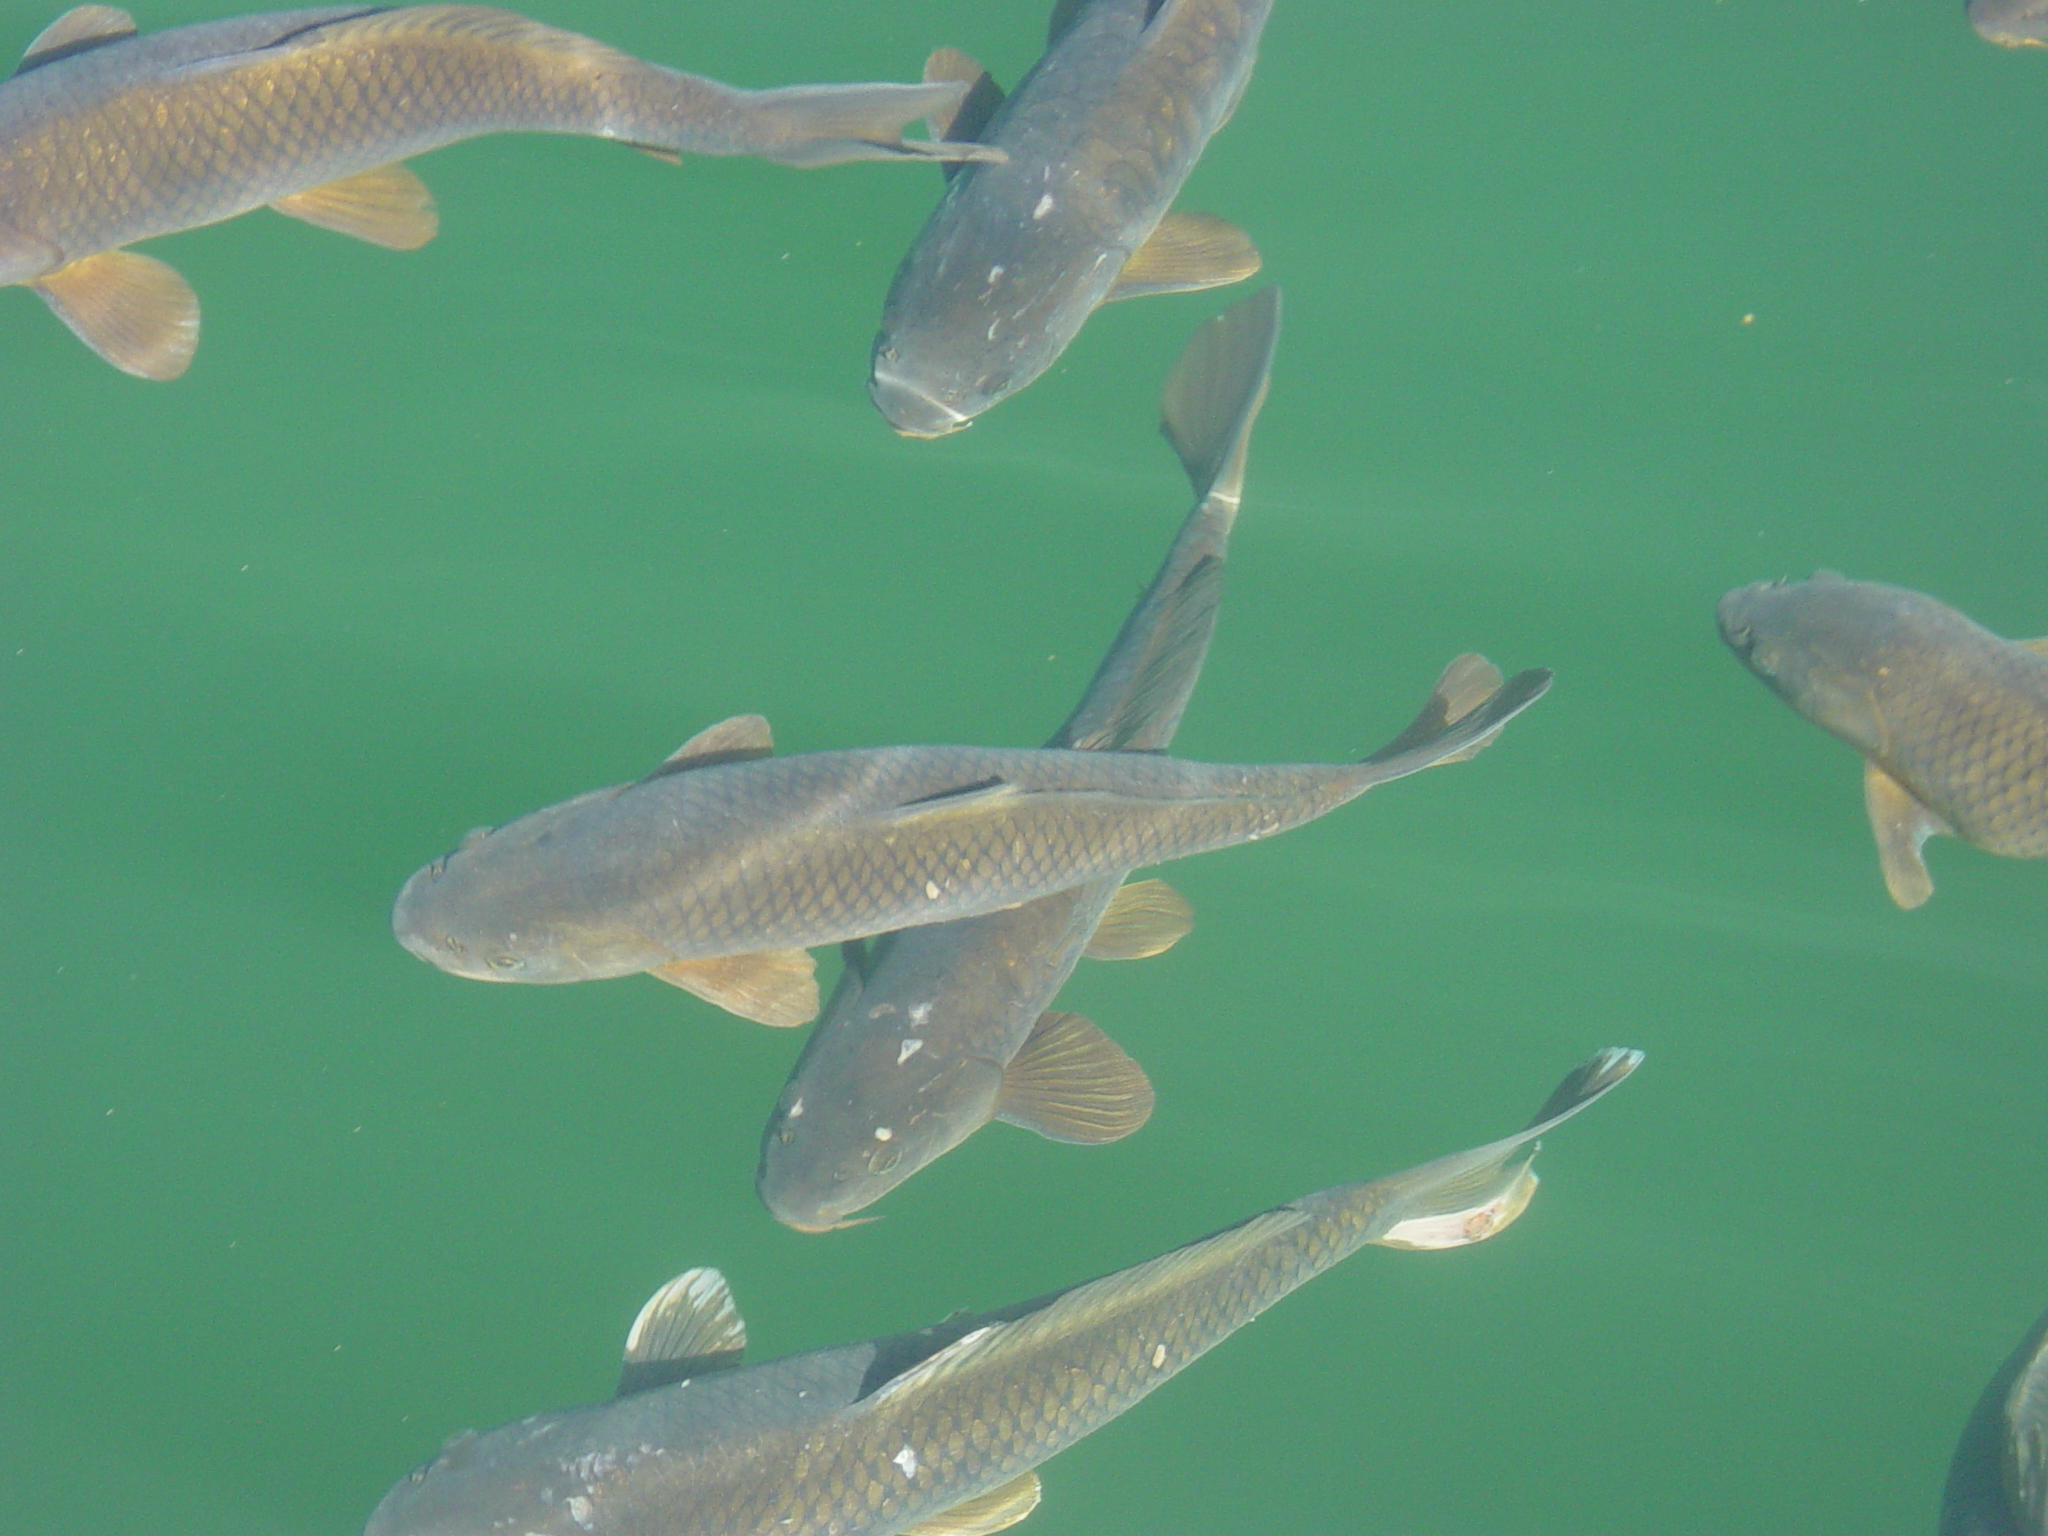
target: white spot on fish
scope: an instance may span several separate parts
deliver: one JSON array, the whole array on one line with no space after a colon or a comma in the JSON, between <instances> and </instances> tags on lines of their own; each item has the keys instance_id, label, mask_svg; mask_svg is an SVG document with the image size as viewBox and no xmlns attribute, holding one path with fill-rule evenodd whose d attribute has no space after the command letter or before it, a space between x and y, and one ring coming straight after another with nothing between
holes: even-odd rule
<instances>
[{"instance_id":1,"label":"white spot on fish","mask_svg":"<svg viewBox=\"0 0 2048 1536\"><path fill-rule=\"evenodd\" d=\"M873 1134L875 1139L880 1142L887 1142L893 1139L893 1130L888 1127L877 1127Z\"/></svg>"},{"instance_id":2,"label":"white spot on fish","mask_svg":"<svg viewBox=\"0 0 2048 1536\"><path fill-rule=\"evenodd\" d=\"M913 1448L907 1444L890 1460L902 1470L906 1478L914 1479L919 1465L917 1456Z\"/></svg>"},{"instance_id":3,"label":"white spot on fish","mask_svg":"<svg viewBox=\"0 0 2048 1536\"><path fill-rule=\"evenodd\" d=\"M912 1006L909 1013L909 1017L913 1026L921 1026L929 1019L933 1006L932 1001L926 1001Z\"/></svg>"},{"instance_id":4,"label":"white spot on fish","mask_svg":"<svg viewBox=\"0 0 2048 1536\"><path fill-rule=\"evenodd\" d=\"M804 1100L800 1097L794 1101L788 1112L787 1118L792 1119L800 1117L804 1111Z\"/></svg>"},{"instance_id":5,"label":"white spot on fish","mask_svg":"<svg viewBox=\"0 0 2048 1536\"><path fill-rule=\"evenodd\" d=\"M881 1003L870 1009L868 1015L869 1019L879 1019L896 1011L894 1004Z\"/></svg>"},{"instance_id":6,"label":"white spot on fish","mask_svg":"<svg viewBox=\"0 0 2048 1536\"><path fill-rule=\"evenodd\" d=\"M577 1525L586 1531L592 1527L591 1515L593 1507L590 1500L579 1495L569 1498L566 1503L567 1510Z\"/></svg>"},{"instance_id":7,"label":"white spot on fish","mask_svg":"<svg viewBox=\"0 0 2048 1536\"><path fill-rule=\"evenodd\" d=\"M1164 1366L1167 1356L1167 1351L1164 1344L1159 1344L1155 1348L1151 1358L1151 1364L1156 1369Z\"/></svg>"},{"instance_id":8,"label":"white spot on fish","mask_svg":"<svg viewBox=\"0 0 2048 1536\"><path fill-rule=\"evenodd\" d=\"M923 1047L924 1041L920 1038L908 1037L900 1044L897 1065L901 1065Z\"/></svg>"},{"instance_id":9,"label":"white spot on fish","mask_svg":"<svg viewBox=\"0 0 2048 1536\"><path fill-rule=\"evenodd\" d=\"M925 887L925 892L929 900L938 900L941 894L941 889L935 881L927 880Z\"/></svg>"},{"instance_id":10,"label":"white spot on fish","mask_svg":"<svg viewBox=\"0 0 2048 1536\"><path fill-rule=\"evenodd\" d=\"M1041 220L1051 213L1056 206L1054 196L1049 192L1045 192L1034 207L1032 216L1035 221Z\"/></svg>"},{"instance_id":11,"label":"white spot on fish","mask_svg":"<svg viewBox=\"0 0 2048 1536\"><path fill-rule=\"evenodd\" d=\"M986 339L990 341L994 341L1000 326L1000 319L991 322L986 334Z\"/></svg>"},{"instance_id":12,"label":"white spot on fish","mask_svg":"<svg viewBox=\"0 0 2048 1536\"><path fill-rule=\"evenodd\" d=\"M1001 263L991 267L986 282L991 285L996 283L1006 269Z\"/></svg>"}]
</instances>

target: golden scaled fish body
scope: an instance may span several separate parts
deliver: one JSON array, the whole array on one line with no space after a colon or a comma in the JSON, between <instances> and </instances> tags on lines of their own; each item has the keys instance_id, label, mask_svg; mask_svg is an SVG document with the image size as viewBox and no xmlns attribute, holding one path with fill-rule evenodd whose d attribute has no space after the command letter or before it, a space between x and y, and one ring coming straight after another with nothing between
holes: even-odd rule
<instances>
[{"instance_id":1,"label":"golden scaled fish body","mask_svg":"<svg viewBox=\"0 0 2048 1536\"><path fill-rule=\"evenodd\" d=\"M309 9L227 19L140 37L126 12L94 4L66 13L34 42L16 75L0 85L0 282L31 286L82 338L120 368L146 378L176 377L197 345L198 304L171 268L121 248L139 240L213 223L264 206L395 249L417 248L437 230L432 200L402 160L480 134L515 131L567 133L618 140L661 154L752 155L804 166L875 158L976 158L986 150L902 141L901 125L957 101L962 85L850 85L747 91L645 62L603 44L502 10L462 5Z\"/></svg>"},{"instance_id":2,"label":"golden scaled fish body","mask_svg":"<svg viewBox=\"0 0 2048 1536\"><path fill-rule=\"evenodd\" d=\"M2031 859L2048 856L2048 641L2007 641L1918 591L1821 573L1803 582L1763 582L1728 593L1718 608L1722 637L1746 665L1801 714L1864 754L1866 800L1889 892L1901 908L1921 905L1933 891L1921 849L1928 836L1946 832L1997 854Z\"/></svg>"},{"instance_id":3,"label":"golden scaled fish body","mask_svg":"<svg viewBox=\"0 0 2048 1536\"><path fill-rule=\"evenodd\" d=\"M528 1418L482 1435L464 1434L390 1491L369 1519L365 1536L987 1536L1025 1518L1040 1499L1035 1467L1121 1414L1291 1291L1368 1245L1424 1251L1464 1246L1493 1236L1519 1217L1534 1193L1536 1139L1622 1082L1642 1060L1637 1051L1605 1050L1568 1076L1521 1133L1384 1178L1311 1194L1139 1265L1039 1299L897 1335L743 1367L745 1328L717 1271L689 1270L654 1295L630 1330L618 1396L605 1404Z\"/></svg>"}]
</instances>

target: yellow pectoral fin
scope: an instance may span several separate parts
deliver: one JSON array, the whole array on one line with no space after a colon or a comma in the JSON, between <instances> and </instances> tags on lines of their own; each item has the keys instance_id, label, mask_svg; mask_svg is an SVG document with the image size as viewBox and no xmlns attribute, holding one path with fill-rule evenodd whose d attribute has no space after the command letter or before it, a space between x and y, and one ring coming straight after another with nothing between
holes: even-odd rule
<instances>
[{"instance_id":1,"label":"yellow pectoral fin","mask_svg":"<svg viewBox=\"0 0 2048 1536\"><path fill-rule=\"evenodd\" d=\"M795 1027L816 1017L820 1004L813 957L805 950L795 949L670 963L648 973L745 1019L775 1027Z\"/></svg>"},{"instance_id":2,"label":"yellow pectoral fin","mask_svg":"<svg viewBox=\"0 0 2048 1536\"><path fill-rule=\"evenodd\" d=\"M1155 294L1195 291L1245 280L1258 272L1262 259L1248 236L1237 227L1211 214L1173 212L1164 217L1144 244L1128 259L1108 297L1112 301Z\"/></svg>"},{"instance_id":3,"label":"yellow pectoral fin","mask_svg":"<svg viewBox=\"0 0 2048 1536\"><path fill-rule=\"evenodd\" d=\"M2013 642L2024 648L2039 654L2048 655L2048 637L2024 639Z\"/></svg>"},{"instance_id":4,"label":"yellow pectoral fin","mask_svg":"<svg viewBox=\"0 0 2048 1536\"><path fill-rule=\"evenodd\" d=\"M1162 880L1150 879L1126 884L1116 892L1083 953L1091 960L1124 960L1148 958L1167 951L1190 931L1193 925L1192 908L1183 896Z\"/></svg>"},{"instance_id":5,"label":"yellow pectoral fin","mask_svg":"<svg viewBox=\"0 0 2048 1536\"><path fill-rule=\"evenodd\" d=\"M439 229L434 199L422 181L401 162L355 174L275 201L270 206L281 213L336 232L395 250L415 250L432 240Z\"/></svg>"},{"instance_id":6,"label":"yellow pectoral fin","mask_svg":"<svg viewBox=\"0 0 2048 1536\"><path fill-rule=\"evenodd\" d=\"M1919 802L1906 788L1871 760L1866 760L1864 779L1866 806L1873 830L1888 891L1898 907L1910 910L1926 902L1934 887L1920 850L1929 836L1952 831L1944 820Z\"/></svg>"},{"instance_id":7,"label":"yellow pectoral fin","mask_svg":"<svg viewBox=\"0 0 2048 1536\"><path fill-rule=\"evenodd\" d=\"M1046 1012L1004 1073L995 1117L1057 1141L1094 1145L1119 1139L1139 1129L1151 1115L1155 1095L1142 1069L1092 1022L1075 1014Z\"/></svg>"},{"instance_id":8,"label":"yellow pectoral fin","mask_svg":"<svg viewBox=\"0 0 2048 1536\"><path fill-rule=\"evenodd\" d=\"M176 378L186 370L197 345L200 308L191 288L174 269L152 258L127 251L110 251L76 260L28 284L74 332L108 362L134 376L161 381Z\"/></svg>"},{"instance_id":9,"label":"yellow pectoral fin","mask_svg":"<svg viewBox=\"0 0 2048 1536\"><path fill-rule=\"evenodd\" d=\"M1042 1495L1036 1473L1028 1472L993 1490L927 1519L903 1528L903 1536L991 1536L1018 1523L1036 1507Z\"/></svg>"}]
</instances>

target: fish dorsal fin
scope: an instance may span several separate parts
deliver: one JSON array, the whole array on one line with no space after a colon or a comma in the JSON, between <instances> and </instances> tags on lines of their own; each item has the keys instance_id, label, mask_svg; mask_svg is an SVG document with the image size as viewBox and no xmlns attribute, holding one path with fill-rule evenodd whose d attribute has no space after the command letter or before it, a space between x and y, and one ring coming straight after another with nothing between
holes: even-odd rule
<instances>
[{"instance_id":1,"label":"fish dorsal fin","mask_svg":"<svg viewBox=\"0 0 2048 1536\"><path fill-rule=\"evenodd\" d=\"M991 1536L1020 1522L1038 1505L1042 1496L1039 1480L1035 1472L1027 1472L1007 1483L936 1515L903 1528L902 1536Z\"/></svg>"},{"instance_id":2,"label":"fish dorsal fin","mask_svg":"<svg viewBox=\"0 0 2048 1536\"><path fill-rule=\"evenodd\" d=\"M88 3L66 11L48 26L31 42L15 72L16 76L66 57L92 50L136 35L138 29L131 15L121 8Z\"/></svg>"},{"instance_id":3,"label":"fish dorsal fin","mask_svg":"<svg viewBox=\"0 0 2048 1536\"><path fill-rule=\"evenodd\" d=\"M1923 805L1913 794L1873 761L1866 758L1864 777L1865 800L1888 892L1899 907L1910 910L1926 902L1934 887L1921 851L1928 837L1952 830L1942 818Z\"/></svg>"},{"instance_id":4,"label":"fish dorsal fin","mask_svg":"<svg viewBox=\"0 0 2048 1536\"><path fill-rule=\"evenodd\" d=\"M2029 1531L2048 1529L2048 1341L2021 1367L2005 1399L2006 1448L2001 1475L2010 1506L2020 1517L2016 1528Z\"/></svg>"},{"instance_id":5,"label":"fish dorsal fin","mask_svg":"<svg viewBox=\"0 0 2048 1536\"><path fill-rule=\"evenodd\" d=\"M1029 1037L1005 1070L994 1116L1055 1141L1079 1144L1102 1144L1125 1137L1141 1127L1153 1112L1154 1092L1142 1069L1092 1022L1076 1014L1047 1012L1039 1018Z\"/></svg>"},{"instance_id":6,"label":"fish dorsal fin","mask_svg":"<svg viewBox=\"0 0 2048 1536\"><path fill-rule=\"evenodd\" d=\"M685 990L741 1018L773 1027L796 1027L816 1017L820 1004L813 957L804 949L789 949L707 959L671 962L648 972L659 979Z\"/></svg>"},{"instance_id":7,"label":"fish dorsal fin","mask_svg":"<svg viewBox=\"0 0 2048 1536\"><path fill-rule=\"evenodd\" d=\"M959 83L968 88L956 106L926 118L932 139L955 142L979 142L988 123L1005 99L1003 90L976 59L957 48L941 47L928 56L922 75L926 83ZM963 162L947 162L940 167L949 182L963 170Z\"/></svg>"},{"instance_id":8,"label":"fish dorsal fin","mask_svg":"<svg viewBox=\"0 0 2048 1536\"><path fill-rule=\"evenodd\" d=\"M625 1396L740 1364L746 1345L746 1329L724 1277L716 1268L701 1267L687 1270L664 1285L643 1306L628 1332L616 1395Z\"/></svg>"},{"instance_id":9,"label":"fish dorsal fin","mask_svg":"<svg viewBox=\"0 0 2048 1536\"><path fill-rule=\"evenodd\" d=\"M1261 268L1261 256L1250 239L1241 229L1216 216L1197 212L1170 212L1160 221L1143 245L1130 256L1106 298L1111 301L1152 295L1196 291L1246 280Z\"/></svg>"},{"instance_id":10,"label":"fish dorsal fin","mask_svg":"<svg viewBox=\"0 0 2048 1536\"><path fill-rule=\"evenodd\" d=\"M152 257L117 249L79 259L33 280L28 284L71 329L106 361L134 376L157 381L173 380L185 371L197 346L200 308L191 288L175 270Z\"/></svg>"},{"instance_id":11,"label":"fish dorsal fin","mask_svg":"<svg viewBox=\"0 0 2048 1536\"><path fill-rule=\"evenodd\" d=\"M1162 880L1148 879L1124 884L1112 898L1084 951L1087 958L1102 960L1125 960L1149 958L1167 951L1193 928L1192 907L1182 895Z\"/></svg>"},{"instance_id":12,"label":"fish dorsal fin","mask_svg":"<svg viewBox=\"0 0 2048 1536\"><path fill-rule=\"evenodd\" d=\"M1198 498L1218 497L1235 502L1241 497L1245 458L1252 426L1265 399L1280 323L1280 289L1272 286L1240 302L1199 328L1179 357L1162 393L1162 430L1179 455Z\"/></svg>"},{"instance_id":13,"label":"fish dorsal fin","mask_svg":"<svg viewBox=\"0 0 2048 1536\"><path fill-rule=\"evenodd\" d=\"M1026 792L998 776L941 789L902 803L892 814L892 819L898 822L969 815L982 815L1008 801L1018 798Z\"/></svg>"},{"instance_id":14,"label":"fish dorsal fin","mask_svg":"<svg viewBox=\"0 0 2048 1536\"><path fill-rule=\"evenodd\" d=\"M647 777L651 779L719 764L750 761L771 756L773 752L772 734L768 721L758 714L746 714L728 718L702 730L683 744Z\"/></svg>"},{"instance_id":15,"label":"fish dorsal fin","mask_svg":"<svg viewBox=\"0 0 2048 1536\"><path fill-rule=\"evenodd\" d=\"M433 197L415 173L400 162L365 171L273 201L270 206L279 212L314 225L394 250L414 250L433 240L439 225Z\"/></svg>"}]
</instances>

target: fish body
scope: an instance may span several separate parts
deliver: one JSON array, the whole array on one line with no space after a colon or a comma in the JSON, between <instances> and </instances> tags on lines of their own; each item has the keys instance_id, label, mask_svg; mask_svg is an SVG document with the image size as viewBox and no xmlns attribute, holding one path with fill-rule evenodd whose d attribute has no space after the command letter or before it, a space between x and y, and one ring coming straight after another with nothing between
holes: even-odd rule
<instances>
[{"instance_id":1,"label":"fish body","mask_svg":"<svg viewBox=\"0 0 2048 1536\"><path fill-rule=\"evenodd\" d=\"M1901 907L1918 906L1933 890L1920 850L1928 836L1947 832L1994 853L2023 858L2048 858L2048 660L2040 642L2003 639L1931 597L1906 589L1823 573L1803 582L1760 583L1726 594L1718 609L1722 637L1752 671L1798 712L1864 754L1866 798L1888 888Z\"/></svg>"},{"instance_id":2,"label":"fish body","mask_svg":"<svg viewBox=\"0 0 2048 1536\"><path fill-rule=\"evenodd\" d=\"M1969 0L1967 11L1969 21L1978 34L1987 41L2008 48L2048 46L2048 0Z\"/></svg>"},{"instance_id":3,"label":"fish body","mask_svg":"<svg viewBox=\"0 0 2048 1536\"><path fill-rule=\"evenodd\" d=\"M1520 1215L1534 1191L1534 1139L1626 1078L1639 1053L1607 1050L1569 1076L1522 1133L1385 1179L1337 1187L1279 1207L1141 1265L1035 1300L907 1333L748 1367L738 1364L745 1334L722 1277L691 1270L652 1297L630 1332L621 1395L607 1404L530 1418L480 1436L465 1435L392 1489L369 1519L365 1536L650 1536L893 1536L906 1532L993 1532L1023 1517L1038 1500L1037 1465L1117 1416L1290 1291L1366 1245L1429 1249L1460 1246L1492 1236Z\"/></svg>"},{"instance_id":4,"label":"fish body","mask_svg":"<svg viewBox=\"0 0 2048 1536\"><path fill-rule=\"evenodd\" d=\"M1939 1529L1940 1536L2048 1536L2048 1314L2043 1315L1995 1374L1981 1396L1958 1443L1944 1489Z\"/></svg>"},{"instance_id":5,"label":"fish body","mask_svg":"<svg viewBox=\"0 0 2048 1536\"><path fill-rule=\"evenodd\" d=\"M1375 785L1419 770L1489 738L1547 688L1548 673L1525 672L1439 740L1349 764L1249 766L1196 763L1146 753L935 746L890 747L704 763L687 756L637 783L588 793L482 834L414 875L396 900L393 931L406 947L445 970L477 979L549 983L597 979L657 969L669 962L800 949L991 912L1139 867L1277 834L1333 810Z\"/></svg>"},{"instance_id":6,"label":"fish body","mask_svg":"<svg viewBox=\"0 0 2048 1536\"><path fill-rule=\"evenodd\" d=\"M1246 278L1258 269L1258 254L1237 230L1207 216L1167 214L1212 134L1229 118L1249 78L1272 0L1082 0L1058 8L1049 49L984 125L949 123L948 134L976 134L1006 159L957 174L892 280L872 358L871 395L884 416L904 435L930 437L957 430L1048 368L1107 298L1193 289Z\"/></svg>"},{"instance_id":7,"label":"fish body","mask_svg":"<svg viewBox=\"0 0 2048 1536\"><path fill-rule=\"evenodd\" d=\"M138 37L126 12L93 5L66 14L39 38L15 76L0 85L0 283L28 284L110 360L147 378L180 373L196 343L197 307L175 274L146 258L104 259L134 242L219 221L266 205L398 249L420 245L436 231L431 198L400 161L479 134L519 131L566 133L618 140L663 154L754 155L800 165L869 158L986 153L969 146L904 145L900 125L958 99L959 85L801 87L753 92L648 63L595 41L506 11L462 4L397 8L334 7L235 17ZM165 279L154 310L135 312Z\"/></svg>"}]
</instances>

